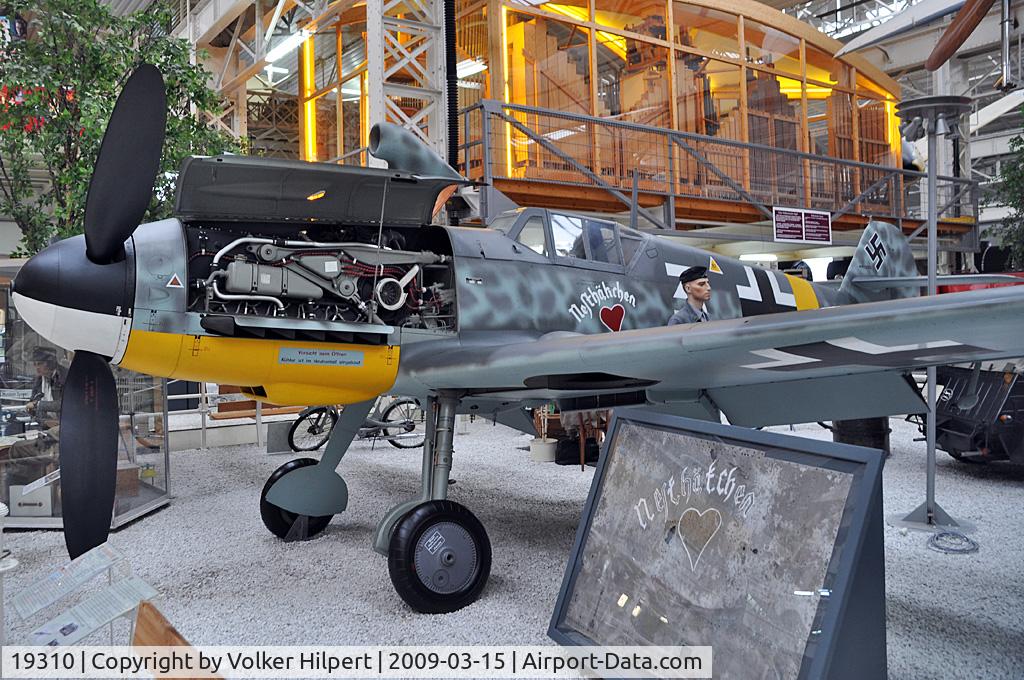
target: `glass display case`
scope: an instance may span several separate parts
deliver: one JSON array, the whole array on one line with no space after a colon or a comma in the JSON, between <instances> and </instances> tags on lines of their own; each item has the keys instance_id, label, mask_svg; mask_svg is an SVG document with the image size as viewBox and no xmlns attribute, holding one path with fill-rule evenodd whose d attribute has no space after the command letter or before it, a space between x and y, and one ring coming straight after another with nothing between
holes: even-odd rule
<instances>
[{"instance_id":1,"label":"glass display case","mask_svg":"<svg viewBox=\"0 0 1024 680\"><path fill-rule=\"evenodd\" d=\"M60 528L62 524L60 485L56 475L59 465L60 404L64 384L73 354L49 343L20 319L10 299L11 282L17 270L0 272L0 500L11 509L5 526L17 528ZM169 503L168 469L169 465L166 380L113 368L119 396L120 409L115 504L111 526L116 527Z\"/></svg>"}]
</instances>

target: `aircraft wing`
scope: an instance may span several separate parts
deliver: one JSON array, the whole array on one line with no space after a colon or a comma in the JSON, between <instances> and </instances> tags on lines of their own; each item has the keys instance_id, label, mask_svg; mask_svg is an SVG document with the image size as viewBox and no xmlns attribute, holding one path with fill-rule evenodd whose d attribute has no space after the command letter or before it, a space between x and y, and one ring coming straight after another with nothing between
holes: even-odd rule
<instances>
[{"instance_id":1,"label":"aircraft wing","mask_svg":"<svg viewBox=\"0 0 1024 680\"><path fill-rule=\"evenodd\" d=\"M497 345L466 343L412 362L411 376L432 388L548 398L646 389L662 393L701 390L717 402L735 402L737 411L747 409L751 394L761 403L772 398L772 387L799 386L805 402L839 399L842 392L851 403L866 400L884 401L910 370L935 365L1024 356L1024 290L1016 287L869 303L822 309L592 335L554 334L534 340ZM797 404L786 392L774 392L776 401L793 402L793 409L774 406L779 413L747 421L801 422L828 417L793 419L793 410L821 415L829 411L811 403ZM881 409L894 413L920 412L908 400L908 396ZM854 409L858 415L832 417L870 417ZM912 389L917 405L921 397Z\"/></svg>"}]
</instances>

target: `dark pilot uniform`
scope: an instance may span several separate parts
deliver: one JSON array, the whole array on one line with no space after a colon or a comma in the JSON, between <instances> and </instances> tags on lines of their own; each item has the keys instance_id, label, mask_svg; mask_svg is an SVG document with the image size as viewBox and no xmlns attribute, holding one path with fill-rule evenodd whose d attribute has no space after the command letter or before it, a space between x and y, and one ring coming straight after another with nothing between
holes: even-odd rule
<instances>
[{"instance_id":1,"label":"dark pilot uniform","mask_svg":"<svg viewBox=\"0 0 1024 680\"><path fill-rule=\"evenodd\" d=\"M682 307L673 314L668 321L668 325L684 324L701 322L710 320L705 309L697 310L692 307L688 301L685 301Z\"/></svg>"}]
</instances>

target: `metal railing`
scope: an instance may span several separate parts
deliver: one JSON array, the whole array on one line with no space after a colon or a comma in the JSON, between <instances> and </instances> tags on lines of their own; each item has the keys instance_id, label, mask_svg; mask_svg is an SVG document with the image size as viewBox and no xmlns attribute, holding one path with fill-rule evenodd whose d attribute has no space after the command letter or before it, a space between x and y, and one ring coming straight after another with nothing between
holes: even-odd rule
<instances>
[{"instance_id":1,"label":"metal railing","mask_svg":"<svg viewBox=\"0 0 1024 680\"><path fill-rule=\"evenodd\" d=\"M499 179L600 188L629 208L635 172L639 192L663 196L665 205L660 219L646 211L639 212L648 222L662 228L674 228L676 200L696 198L747 204L770 220L773 206L803 207L831 212L834 219L855 212L893 221L926 219L925 173L893 167L890 153L880 165L728 139L489 100L485 100L461 111L465 142L460 145L460 169L470 178L489 183ZM938 176L939 220L973 223L978 213L978 183L969 179Z\"/></svg>"},{"instance_id":2,"label":"metal railing","mask_svg":"<svg viewBox=\"0 0 1024 680\"><path fill-rule=\"evenodd\" d=\"M172 26L176 28L183 22L184 22L190 13L195 11L197 6L207 1L205 0L164 0L166 6L170 8L172 15Z\"/></svg>"},{"instance_id":3,"label":"metal railing","mask_svg":"<svg viewBox=\"0 0 1024 680\"><path fill-rule=\"evenodd\" d=\"M167 394L167 402L198 399L198 404L196 408L187 409L176 409L170 412L175 415L186 414L200 414L200 450L206 450L208 446L207 436L208 430L208 419L213 410L211 398L206 382L198 382L199 392L182 394ZM262 447L264 443L263 432L263 413L262 402L256 399L254 420L257 447ZM184 381L178 380L168 380L168 385Z\"/></svg>"}]
</instances>

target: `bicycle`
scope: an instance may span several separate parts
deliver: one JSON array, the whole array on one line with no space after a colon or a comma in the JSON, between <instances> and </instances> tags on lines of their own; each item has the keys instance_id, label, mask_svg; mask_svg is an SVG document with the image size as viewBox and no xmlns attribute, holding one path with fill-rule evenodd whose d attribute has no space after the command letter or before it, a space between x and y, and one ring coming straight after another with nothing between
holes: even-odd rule
<instances>
[{"instance_id":1,"label":"bicycle","mask_svg":"<svg viewBox=\"0 0 1024 680\"><path fill-rule=\"evenodd\" d=\"M409 449L423 446L425 433L425 416L417 401L411 398L405 397L393 400L381 411L382 401L378 401L372 413L367 417L356 436L360 440L382 438L396 448ZM331 433L338 421L340 409L332 404L307 408L299 416L289 429L288 442L291 449L297 452L318 450L328 441Z\"/></svg>"}]
</instances>

